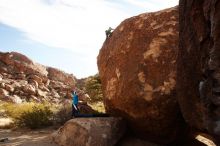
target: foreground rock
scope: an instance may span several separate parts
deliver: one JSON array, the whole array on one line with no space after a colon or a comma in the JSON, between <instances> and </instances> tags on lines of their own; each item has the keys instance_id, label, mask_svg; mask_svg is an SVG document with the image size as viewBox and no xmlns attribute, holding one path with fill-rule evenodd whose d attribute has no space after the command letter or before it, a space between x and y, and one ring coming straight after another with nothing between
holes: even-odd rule
<instances>
[{"instance_id":1,"label":"foreground rock","mask_svg":"<svg viewBox=\"0 0 220 146\"><path fill-rule=\"evenodd\" d=\"M187 123L192 127L202 130L207 130L211 133L217 135L218 139L220 135L220 0L205 0L201 1L191 0L180 0L180 37L179 48L180 48L178 60L177 85L177 90L179 103L184 117Z\"/></svg>"},{"instance_id":2,"label":"foreground rock","mask_svg":"<svg viewBox=\"0 0 220 146\"><path fill-rule=\"evenodd\" d=\"M67 146L114 146L124 133L126 127L124 121L120 118L107 117L105 118L81 118L73 119L69 121L55 133L53 135L53 141L55 141L58 145Z\"/></svg>"},{"instance_id":3,"label":"foreground rock","mask_svg":"<svg viewBox=\"0 0 220 146\"><path fill-rule=\"evenodd\" d=\"M108 113L122 116L129 121L129 125L133 130L137 134L143 138L161 143L169 143L175 140L179 135L178 133L181 128L183 121L178 106L176 98L176 62L178 50L178 8L176 7L153 13L147 13L134 17L128 19L121 23L114 31L110 37L104 43L98 57L98 64L105 100L105 105Z\"/></svg>"}]
</instances>

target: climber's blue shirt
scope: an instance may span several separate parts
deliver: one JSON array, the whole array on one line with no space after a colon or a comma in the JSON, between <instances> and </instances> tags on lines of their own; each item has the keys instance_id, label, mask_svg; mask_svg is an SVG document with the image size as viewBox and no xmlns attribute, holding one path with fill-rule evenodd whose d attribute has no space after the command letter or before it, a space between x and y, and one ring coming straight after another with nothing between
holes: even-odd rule
<instances>
[{"instance_id":1,"label":"climber's blue shirt","mask_svg":"<svg viewBox=\"0 0 220 146\"><path fill-rule=\"evenodd\" d=\"M77 105L78 103L78 95L73 93L72 94L73 98L72 99L72 104Z\"/></svg>"}]
</instances>

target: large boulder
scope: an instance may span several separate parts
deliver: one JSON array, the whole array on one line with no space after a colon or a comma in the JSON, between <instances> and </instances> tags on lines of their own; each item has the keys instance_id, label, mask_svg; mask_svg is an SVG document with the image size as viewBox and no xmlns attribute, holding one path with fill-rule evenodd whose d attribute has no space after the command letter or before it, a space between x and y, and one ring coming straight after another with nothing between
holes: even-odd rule
<instances>
[{"instance_id":1,"label":"large boulder","mask_svg":"<svg viewBox=\"0 0 220 146\"><path fill-rule=\"evenodd\" d=\"M98 60L98 66L105 98L104 101L107 112L115 115L119 115L128 120L130 126L134 132L143 138L157 142L164 143L170 143L175 139L183 122L176 98L176 71L177 69L176 62L178 50L178 7L173 7L175 8L166 9L162 11L151 13L145 13L128 19L122 22L114 31L111 35L104 43L102 48L99 53Z\"/></svg>"},{"instance_id":2,"label":"large boulder","mask_svg":"<svg viewBox=\"0 0 220 146\"><path fill-rule=\"evenodd\" d=\"M120 118L107 117L105 118L79 118L70 120L62 127L55 133L53 135L53 141L54 141L58 144L64 146L114 146L124 133L126 125L125 125L124 121Z\"/></svg>"},{"instance_id":3,"label":"large boulder","mask_svg":"<svg viewBox=\"0 0 220 146\"><path fill-rule=\"evenodd\" d=\"M29 73L40 73L46 75L47 75L46 67L38 65L34 63L28 58L25 56L21 54L16 52L12 52L2 53L0 51L0 60L1 66L6 67L7 67L7 72L12 74L17 73L24 73L22 72Z\"/></svg>"},{"instance_id":4,"label":"large boulder","mask_svg":"<svg viewBox=\"0 0 220 146\"><path fill-rule=\"evenodd\" d=\"M211 133L220 136L220 0L180 0L180 30L179 51L177 63L178 68L177 77L177 88L178 98L179 104L185 120L191 127L196 128L202 130L207 130Z\"/></svg>"}]
</instances>

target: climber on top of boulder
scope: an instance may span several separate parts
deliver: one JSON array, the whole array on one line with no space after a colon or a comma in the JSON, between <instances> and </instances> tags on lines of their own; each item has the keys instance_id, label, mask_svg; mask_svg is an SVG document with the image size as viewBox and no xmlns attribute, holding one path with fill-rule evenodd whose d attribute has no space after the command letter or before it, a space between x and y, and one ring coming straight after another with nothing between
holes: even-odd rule
<instances>
[{"instance_id":1,"label":"climber on top of boulder","mask_svg":"<svg viewBox=\"0 0 220 146\"><path fill-rule=\"evenodd\" d=\"M106 39L110 37L114 29L110 27L109 26L108 30L105 31L106 35Z\"/></svg>"}]
</instances>

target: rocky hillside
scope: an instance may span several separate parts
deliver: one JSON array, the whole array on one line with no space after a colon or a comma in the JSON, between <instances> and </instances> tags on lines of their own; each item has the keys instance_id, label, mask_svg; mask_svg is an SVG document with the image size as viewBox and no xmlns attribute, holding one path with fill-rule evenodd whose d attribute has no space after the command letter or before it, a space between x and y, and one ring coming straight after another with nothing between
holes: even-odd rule
<instances>
[{"instance_id":1,"label":"rocky hillside","mask_svg":"<svg viewBox=\"0 0 220 146\"><path fill-rule=\"evenodd\" d=\"M8 101L16 103L20 103L26 101L33 101L40 102L47 101L57 103L62 98L66 96L70 96L70 90L74 88L76 83L76 78L72 75L51 67L47 67L34 62L25 56L21 54L16 52L4 53L0 52L0 100L4 101Z\"/></svg>"},{"instance_id":2,"label":"rocky hillside","mask_svg":"<svg viewBox=\"0 0 220 146\"><path fill-rule=\"evenodd\" d=\"M104 102L108 113L115 115L124 117L128 121L131 128L136 134L143 138L161 143L170 143L179 137L184 132L180 132L183 122L176 98L176 73L177 69L176 62L178 51L178 40L179 35L178 24L179 17L178 12L178 6L153 13L145 13L128 19L122 22L114 31L111 35L104 43L100 51L98 58L98 66L104 94L105 100Z\"/></svg>"}]
</instances>

